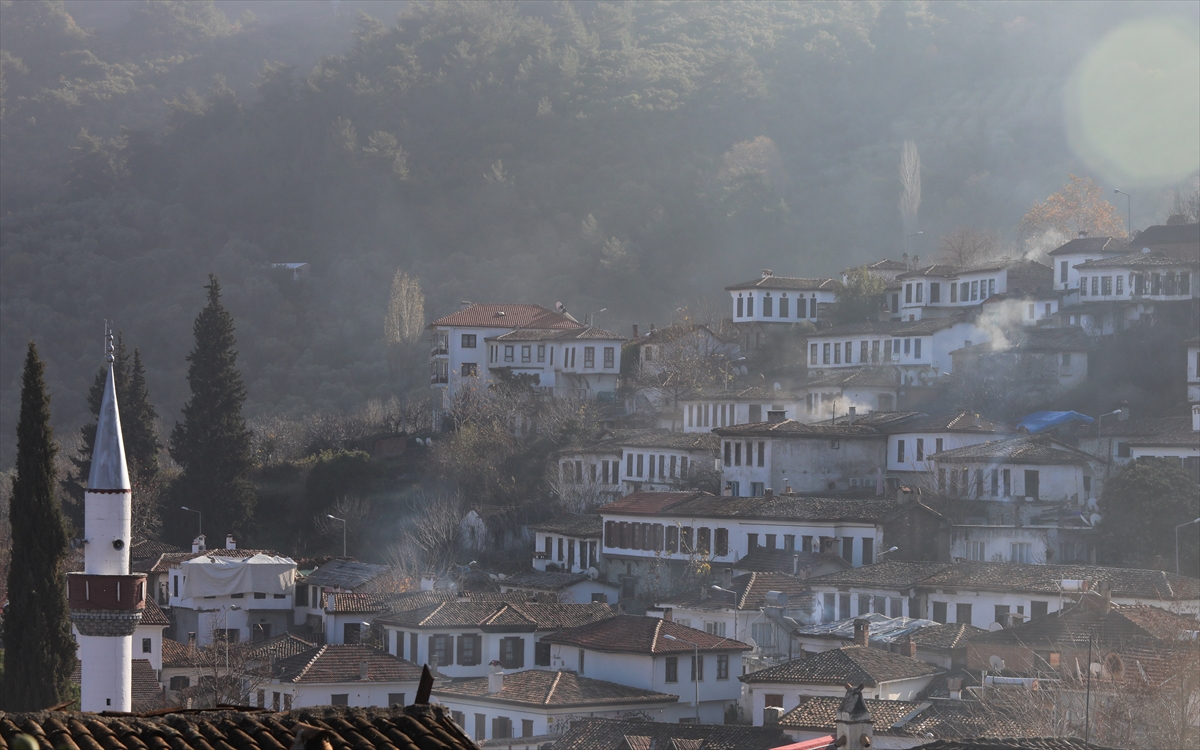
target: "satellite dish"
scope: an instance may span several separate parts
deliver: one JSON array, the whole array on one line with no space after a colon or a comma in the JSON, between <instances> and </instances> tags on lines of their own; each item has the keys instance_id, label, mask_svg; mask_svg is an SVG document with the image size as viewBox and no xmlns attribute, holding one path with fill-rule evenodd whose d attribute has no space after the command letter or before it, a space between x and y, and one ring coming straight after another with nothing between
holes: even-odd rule
<instances>
[{"instance_id":1,"label":"satellite dish","mask_svg":"<svg viewBox=\"0 0 1200 750\"><path fill-rule=\"evenodd\" d=\"M773 384L773 390L776 391L780 391L781 389L781 385L778 381Z\"/></svg>"},{"instance_id":2,"label":"satellite dish","mask_svg":"<svg viewBox=\"0 0 1200 750\"><path fill-rule=\"evenodd\" d=\"M1003 626L998 622L993 622L988 626L989 632L996 632L1003 629Z\"/></svg>"},{"instance_id":3,"label":"satellite dish","mask_svg":"<svg viewBox=\"0 0 1200 750\"><path fill-rule=\"evenodd\" d=\"M997 670L1004 670L1004 660L996 655L992 655L989 659L989 663L992 669Z\"/></svg>"},{"instance_id":4,"label":"satellite dish","mask_svg":"<svg viewBox=\"0 0 1200 750\"><path fill-rule=\"evenodd\" d=\"M595 567L593 566L588 568L587 575L590 580L598 580L600 576L600 571Z\"/></svg>"}]
</instances>

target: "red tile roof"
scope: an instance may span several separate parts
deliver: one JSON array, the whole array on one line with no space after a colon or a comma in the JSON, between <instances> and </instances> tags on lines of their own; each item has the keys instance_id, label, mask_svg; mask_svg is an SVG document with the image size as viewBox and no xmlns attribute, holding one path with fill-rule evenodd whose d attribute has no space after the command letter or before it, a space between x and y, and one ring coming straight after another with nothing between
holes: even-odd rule
<instances>
[{"instance_id":1,"label":"red tile roof","mask_svg":"<svg viewBox=\"0 0 1200 750\"><path fill-rule=\"evenodd\" d=\"M670 621L658 618L632 615L620 615L603 621L570 629L543 637L542 641L613 653L632 653L650 655L692 652L694 642L704 652L739 651L750 650L751 646L737 640L717 636ZM665 637L673 636L674 640Z\"/></svg>"},{"instance_id":2,"label":"red tile roof","mask_svg":"<svg viewBox=\"0 0 1200 750\"><path fill-rule=\"evenodd\" d=\"M161 608L152 597L146 599L141 622L140 624L167 627L171 625L170 620Z\"/></svg>"},{"instance_id":3,"label":"red tile roof","mask_svg":"<svg viewBox=\"0 0 1200 750\"><path fill-rule=\"evenodd\" d=\"M599 509L600 512L612 514L652 515L661 513L675 504L710 494L702 492L634 492L612 503L606 505Z\"/></svg>"},{"instance_id":4,"label":"red tile roof","mask_svg":"<svg viewBox=\"0 0 1200 750\"><path fill-rule=\"evenodd\" d=\"M826 651L804 658L791 660L782 664L742 676L741 680L749 684L767 683L816 684L844 685L848 683L863 684L874 687L883 682L931 676L940 671L937 667L917 659L871 647L859 646L848 646Z\"/></svg>"},{"instance_id":5,"label":"red tile roof","mask_svg":"<svg viewBox=\"0 0 1200 750\"><path fill-rule=\"evenodd\" d=\"M276 662L277 675L281 682L298 683L394 682L419 682L422 668L413 663L369 646L356 645L325 645ZM367 680L360 678L362 661L367 661Z\"/></svg>"},{"instance_id":6,"label":"red tile roof","mask_svg":"<svg viewBox=\"0 0 1200 750\"><path fill-rule=\"evenodd\" d=\"M500 328L566 329L583 328L582 324L567 316L535 304L474 304L466 308L442 317L432 322L427 328L456 326L481 328L490 327Z\"/></svg>"}]
</instances>

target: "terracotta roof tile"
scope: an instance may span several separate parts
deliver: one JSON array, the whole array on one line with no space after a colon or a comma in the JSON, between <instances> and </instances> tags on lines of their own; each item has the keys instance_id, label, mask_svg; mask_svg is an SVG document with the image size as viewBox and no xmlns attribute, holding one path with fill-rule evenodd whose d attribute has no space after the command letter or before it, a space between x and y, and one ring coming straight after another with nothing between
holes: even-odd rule
<instances>
[{"instance_id":1,"label":"terracotta roof tile","mask_svg":"<svg viewBox=\"0 0 1200 750\"><path fill-rule=\"evenodd\" d=\"M861 437L866 438L880 437L885 434L876 427L856 421L855 425L820 423L805 423L790 419L777 422L761 422L713 429L713 433L722 437L755 436L790 438L807 438L820 439Z\"/></svg>"},{"instance_id":2,"label":"terracotta roof tile","mask_svg":"<svg viewBox=\"0 0 1200 750\"><path fill-rule=\"evenodd\" d=\"M578 626L610 618L613 614L606 604L598 603L575 604L567 603L510 603L481 601L477 602L447 602L395 613L376 618L379 623L414 628L479 628L492 631L535 631Z\"/></svg>"},{"instance_id":3,"label":"terracotta roof tile","mask_svg":"<svg viewBox=\"0 0 1200 750\"><path fill-rule=\"evenodd\" d=\"M162 662L164 668L182 668L192 666L193 662L188 649L187 645L169 638L164 638L162 642Z\"/></svg>"},{"instance_id":4,"label":"terracotta roof tile","mask_svg":"<svg viewBox=\"0 0 1200 750\"><path fill-rule=\"evenodd\" d=\"M767 750L786 744L787 738L779 727L757 727L726 725L699 725L593 718L572 721L570 727L554 745L555 750L626 750L631 747L649 747L670 748L673 741L703 740L702 750ZM633 738L638 744L631 744L628 740ZM643 737L647 742L640 742Z\"/></svg>"},{"instance_id":5,"label":"terracotta roof tile","mask_svg":"<svg viewBox=\"0 0 1200 750\"><path fill-rule=\"evenodd\" d=\"M918 647L941 650L951 650L965 646L968 641L976 637L987 634L988 631L966 623L949 623L935 625L923 628L912 634L910 638Z\"/></svg>"},{"instance_id":6,"label":"terracotta roof tile","mask_svg":"<svg viewBox=\"0 0 1200 750\"><path fill-rule=\"evenodd\" d=\"M672 449L709 452L715 454L719 446L719 439L711 433L701 432L688 433L668 430L654 430L642 432L617 441L617 444L623 447L644 448L665 448Z\"/></svg>"},{"instance_id":7,"label":"terracotta roof tile","mask_svg":"<svg viewBox=\"0 0 1200 750\"><path fill-rule=\"evenodd\" d=\"M798 706L784 714L781 718L779 724L787 728L834 732L837 711L844 699L840 697L822 696L802 698ZM863 699L871 715L876 733L880 733L906 715L923 706L921 702L894 700Z\"/></svg>"},{"instance_id":8,"label":"terracotta roof tile","mask_svg":"<svg viewBox=\"0 0 1200 750\"><path fill-rule=\"evenodd\" d=\"M532 669L524 671L504 674L501 692L488 693L489 677L461 679L433 691L435 695L446 697L462 697L483 698L500 702L529 706L562 708L595 706L609 704L650 703L673 703L679 701L679 696L588 678L573 672Z\"/></svg>"},{"instance_id":9,"label":"terracotta roof tile","mask_svg":"<svg viewBox=\"0 0 1200 750\"><path fill-rule=\"evenodd\" d=\"M475 750L478 746L463 733L442 706L425 705L388 709L310 708L283 714L268 712L245 712L222 710L183 710L165 715L106 715L54 712L23 714L0 714L0 736L10 748L17 733L40 734L46 746L120 750L284 750L295 745L297 723L306 723L329 733L329 741L333 748L438 748L442 750Z\"/></svg>"},{"instance_id":10,"label":"terracotta roof tile","mask_svg":"<svg viewBox=\"0 0 1200 750\"><path fill-rule=\"evenodd\" d=\"M528 570L507 577L500 582L500 586L522 589L530 589L557 592L589 579L587 573L580 573Z\"/></svg>"},{"instance_id":11,"label":"terracotta roof tile","mask_svg":"<svg viewBox=\"0 0 1200 750\"><path fill-rule=\"evenodd\" d=\"M598 622L570 629L543 637L542 642L556 643L610 653L632 653L650 655L691 652L694 646L684 640L696 643L701 651L712 652L749 650L753 647L739 641L714 635L659 618L630 615L620 615ZM665 635L670 635L679 640L667 639Z\"/></svg>"},{"instance_id":12,"label":"terracotta roof tile","mask_svg":"<svg viewBox=\"0 0 1200 750\"><path fill-rule=\"evenodd\" d=\"M1067 254L1079 254L1102 253L1111 255L1129 253L1133 247L1126 242L1113 237L1101 236L1099 237L1085 237L1074 239L1049 252L1051 256Z\"/></svg>"},{"instance_id":13,"label":"terracotta roof tile","mask_svg":"<svg viewBox=\"0 0 1200 750\"><path fill-rule=\"evenodd\" d=\"M404 597L404 593L356 592L334 592L333 597L333 607L329 608L327 598L324 610L329 613L367 613L389 611L393 603Z\"/></svg>"},{"instance_id":14,"label":"terracotta roof tile","mask_svg":"<svg viewBox=\"0 0 1200 750\"><path fill-rule=\"evenodd\" d=\"M702 518L719 518L830 521L882 522L905 508L910 502L899 498L857 499L812 497L790 494L778 494L773 497L721 497L700 493L655 508L652 500L635 501L627 505L621 504L637 495L660 495L684 493L635 493L600 509L605 515L651 515L666 513Z\"/></svg>"},{"instance_id":15,"label":"terracotta roof tile","mask_svg":"<svg viewBox=\"0 0 1200 750\"><path fill-rule=\"evenodd\" d=\"M751 290L757 289L772 290L803 291L836 291L840 284L832 279L787 277L770 275L724 287L726 291Z\"/></svg>"},{"instance_id":16,"label":"terracotta roof tile","mask_svg":"<svg viewBox=\"0 0 1200 750\"><path fill-rule=\"evenodd\" d=\"M363 682L360 676L362 660L367 662L367 682L418 682L421 676L421 667L411 662L366 645L348 645L324 645L276 662L276 673L281 682L298 683L330 683Z\"/></svg>"},{"instance_id":17,"label":"terracotta roof tile","mask_svg":"<svg viewBox=\"0 0 1200 750\"><path fill-rule=\"evenodd\" d=\"M1133 268L1175 268L1189 266L1195 266L1200 264L1200 257L1187 257L1180 253L1163 250L1152 250L1148 253L1139 250L1127 254L1084 262L1074 267L1079 270L1085 272L1093 270Z\"/></svg>"},{"instance_id":18,"label":"terracotta roof tile","mask_svg":"<svg viewBox=\"0 0 1200 750\"><path fill-rule=\"evenodd\" d=\"M181 548L159 541L147 539L142 539L133 543L130 547L130 558L137 560L151 558L156 558L163 554L185 552Z\"/></svg>"},{"instance_id":19,"label":"terracotta roof tile","mask_svg":"<svg viewBox=\"0 0 1200 750\"><path fill-rule=\"evenodd\" d=\"M1200 224L1191 223L1189 224L1177 224L1155 225L1148 227L1137 234L1133 242L1136 246L1149 246L1165 244L1200 244Z\"/></svg>"},{"instance_id":20,"label":"terracotta roof tile","mask_svg":"<svg viewBox=\"0 0 1200 750\"><path fill-rule=\"evenodd\" d=\"M152 596L145 600L145 604L140 624L167 627L171 626L171 621Z\"/></svg>"},{"instance_id":21,"label":"terracotta roof tile","mask_svg":"<svg viewBox=\"0 0 1200 750\"><path fill-rule=\"evenodd\" d=\"M299 582L312 586L348 589L355 589L368 583L389 571L388 566L363 563L351 560L335 559L322 565Z\"/></svg>"},{"instance_id":22,"label":"terracotta roof tile","mask_svg":"<svg viewBox=\"0 0 1200 750\"><path fill-rule=\"evenodd\" d=\"M672 507L689 499L700 497L714 497L708 493L698 492L634 492L600 508L600 512L606 514L619 514L650 515L664 512Z\"/></svg>"},{"instance_id":23,"label":"terracotta roof tile","mask_svg":"<svg viewBox=\"0 0 1200 750\"><path fill-rule=\"evenodd\" d=\"M819 553L757 547L731 565L734 569L763 573L778 573L789 574L793 569L793 565L798 564L800 571L811 566L826 564L832 564L842 568L851 568L850 564L841 557L830 553Z\"/></svg>"},{"instance_id":24,"label":"terracotta roof tile","mask_svg":"<svg viewBox=\"0 0 1200 750\"><path fill-rule=\"evenodd\" d=\"M1105 748L1091 742L1085 743L1082 739L1053 737L1044 738L1022 737L1008 738L965 738L943 739L916 746L920 750L1114 750L1111 748Z\"/></svg>"},{"instance_id":25,"label":"terracotta roof tile","mask_svg":"<svg viewBox=\"0 0 1200 750\"><path fill-rule=\"evenodd\" d=\"M901 372L898 367L885 365L875 366L826 369L809 369L809 378L801 383L808 390L818 387L849 386L866 386L885 387L900 386ZM855 424L873 424L864 414L862 418L856 418ZM847 419L837 419L837 424L846 423Z\"/></svg>"},{"instance_id":26,"label":"terracotta roof tile","mask_svg":"<svg viewBox=\"0 0 1200 750\"><path fill-rule=\"evenodd\" d=\"M535 304L472 304L471 306L442 317L432 322L427 328L454 326L482 328L490 327L503 328L567 329L582 328L582 324L569 317Z\"/></svg>"},{"instance_id":27,"label":"terracotta roof tile","mask_svg":"<svg viewBox=\"0 0 1200 750\"><path fill-rule=\"evenodd\" d=\"M755 572L732 577L731 589L735 594L709 589L703 599L698 591L682 596L677 596L661 601L661 605L685 608L734 608L736 595L736 608L743 610L756 611L765 605L767 591L778 591L793 597L812 594L805 580L797 577L777 572Z\"/></svg>"},{"instance_id":28,"label":"terracotta roof tile","mask_svg":"<svg viewBox=\"0 0 1200 750\"><path fill-rule=\"evenodd\" d=\"M942 463L973 463L981 461L1029 464L1068 464L1077 465L1101 460L1085 453L1048 439L1044 436L1023 436L1002 440L990 441L944 451L930 456L932 460Z\"/></svg>"},{"instance_id":29,"label":"terracotta roof tile","mask_svg":"<svg viewBox=\"0 0 1200 750\"><path fill-rule=\"evenodd\" d=\"M888 430L891 434L914 432L934 432L999 433L1015 433L1015 428L1009 425L982 417L972 412L958 411L944 414L919 416Z\"/></svg>"},{"instance_id":30,"label":"terracotta roof tile","mask_svg":"<svg viewBox=\"0 0 1200 750\"><path fill-rule=\"evenodd\" d=\"M848 683L878 686L881 682L935 675L940 670L931 664L903 655L863 646L846 646L837 649L833 649L800 659L795 659L773 667L744 675L740 679L748 684L767 683L830 684L842 685Z\"/></svg>"},{"instance_id":31,"label":"terracotta roof tile","mask_svg":"<svg viewBox=\"0 0 1200 750\"><path fill-rule=\"evenodd\" d=\"M565 514L540 523L530 525L529 530L577 537L600 537L602 533L602 518L597 514Z\"/></svg>"},{"instance_id":32,"label":"terracotta roof tile","mask_svg":"<svg viewBox=\"0 0 1200 750\"><path fill-rule=\"evenodd\" d=\"M278 660L295 656L316 649L316 644L302 639L292 633L287 633L253 644L248 644L243 657L252 661L268 661L272 655Z\"/></svg>"},{"instance_id":33,"label":"terracotta roof tile","mask_svg":"<svg viewBox=\"0 0 1200 750\"><path fill-rule=\"evenodd\" d=\"M519 329L493 337L487 337L487 341L509 342L516 341L575 340L593 340L621 342L625 340L623 336L601 329L588 326L563 330Z\"/></svg>"}]
</instances>

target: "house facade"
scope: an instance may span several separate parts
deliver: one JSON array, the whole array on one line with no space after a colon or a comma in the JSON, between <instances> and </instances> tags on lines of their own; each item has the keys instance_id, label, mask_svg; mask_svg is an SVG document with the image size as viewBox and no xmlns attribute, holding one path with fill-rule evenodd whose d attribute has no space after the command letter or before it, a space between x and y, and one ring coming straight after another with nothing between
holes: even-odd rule
<instances>
[{"instance_id":1,"label":"house facade","mask_svg":"<svg viewBox=\"0 0 1200 750\"><path fill-rule=\"evenodd\" d=\"M804 400L801 394L786 390L755 386L746 388L719 390L705 390L680 402L685 415L683 432L708 432L715 428L767 421L773 418L802 419Z\"/></svg>"},{"instance_id":2,"label":"house facade","mask_svg":"<svg viewBox=\"0 0 1200 750\"><path fill-rule=\"evenodd\" d=\"M861 489L868 492L882 483L887 437L879 428L866 424L809 424L792 420L785 420L714 429L720 440L722 479L726 492L733 496L761 496L769 489L807 493Z\"/></svg>"},{"instance_id":3,"label":"house facade","mask_svg":"<svg viewBox=\"0 0 1200 750\"><path fill-rule=\"evenodd\" d=\"M185 643L192 633L201 647L211 644L216 637L223 637L232 642L249 642L265 640L287 631L293 616L296 562L288 558L261 551L226 549L205 552L172 564L167 577L170 585L169 604L174 621L174 638Z\"/></svg>"},{"instance_id":4,"label":"house facade","mask_svg":"<svg viewBox=\"0 0 1200 750\"><path fill-rule=\"evenodd\" d=\"M809 337L808 365L810 376L816 371L884 365L899 369L901 385L927 385L953 367L950 352L990 339L990 332L962 315L950 317L927 317L919 320L892 322L874 322L839 326L815 333Z\"/></svg>"},{"instance_id":5,"label":"house facade","mask_svg":"<svg viewBox=\"0 0 1200 750\"><path fill-rule=\"evenodd\" d=\"M418 665L366 645L325 645L276 662L274 675L268 684L263 686L263 693L271 693L272 708L283 710L327 705L365 708L409 705L415 696L421 675L421 669ZM275 693L282 699L277 703Z\"/></svg>"},{"instance_id":6,"label":"house facade","mask_svg":"<svg viewBox=\"0 0 1200 750\"><path fill-rule=\"evenodd\" d=\"M563 330L521 329L486 338L488 379L495 381L498 371L503 370L514 375L532 376L539 392L556 397L615 403L620 371L620 353L624 339L616 334L588 326Z\"/></svg>"},{"instance_id":7,"label":"house facade","mask_svg":"<svg viewBox=\"0 0 1200 750\"><path fill-rule=\"evenodd\" d=\"M1015 428L964 410L938 415L920 415L880 427L887 434L886 465L887 477L894 487L900 483L926 485L935 468L931 456L944 451L987 442L1016 435Z\"/></svg>"},{"instance_id":8,"label":"house facade","mask_svg":"<svg viewBox=\"0 0 1200 750\"><path fill-rule=\"evenodd\" d=\"M1067 502L1085 506L1089 500L1100 497L1103 483L1103 460L1045 436L1023 436L944 450L929 457L934 467L938 492L949 497L983 500L1038 502Z\"/></svg>"},{"instance_id":9,"label":"house facade","mask_svg":"<svg viewBox=\"0 0 1200 750\"><path fill-rule=\"evenodd\" d=\"M1054 287L1059 290L1078 290L1080 273L1077 266L1090 261L1106 259L1130 253L1134 248L1124 240L1106 236L1088 237L1086 232L1081 231L1078 237L1049 252L1049 256L1054 269Z\"/></svg>"},{"instance_id":10,"label":"house facade","mask_svg":"<svg viewBox=\"0 0 1200 750\"><path fill-rule=\"evenodd\" d=\"M761 278L725 287L731 296L731 316L734 324L816 322L827 319L831 305L836 301L837 282L832 279L813 279L775 276L771 270L762 270Z\"/></svg>"},{"instance_id":11,"label":"house facade","mask_svg":"<svg viewBox=\"0 0 1200 750\"><path fill-rule=\"evenodd\" d=\"M599 514L566 514L529 527L534 534L534 553L532 565L534 570L573 573L586 573L588 569L598 563L603 523Z\"/></svg>"},{"instance_id":12,"label":"house facade","mask_svg":"<svg viewBox=\"0 0 1200 750\"><path fill-rule=\"evenodd\" d=\"M899 315L902 321L916 321L924 318L956 316L966 310L979 308L985 301L1000 295L1016 298L1048 292L1053 286L1053 271L1048 267L1033 261L1003 259L999 261L965 268L942 264L937 264L899 274L895 279L901 288L896 293L899 297Z\"/></svg>"},{"instance_id":13,"label":"house facade","mask_svg":"<svg viewBox=\"0 0 1200 750\"><path fill-rule=\"evenodd\" d=\"M663 430L641 431L621 438L617 441L623 457L619 464L619 478L623 494L645 491L671 492L687 488L707 486L713 488L719 486L721 467L717 456L718 438L710 433L691 433Z\"/></svg>"}]
</instances>

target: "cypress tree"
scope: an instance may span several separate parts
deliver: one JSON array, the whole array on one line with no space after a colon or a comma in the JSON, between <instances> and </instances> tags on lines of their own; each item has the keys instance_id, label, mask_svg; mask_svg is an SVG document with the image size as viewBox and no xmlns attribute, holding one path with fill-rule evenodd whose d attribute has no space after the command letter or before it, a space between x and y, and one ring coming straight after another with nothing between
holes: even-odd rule
<instances>
[{"instance_id":1,"label":"cypress tree","mask_svg":"<svg viewBox=\"0 0 1200 750\"><path fill-rule=\"evenodd\" d=\"M122 413L122 429L127 456L136 479L144 483L151 481L159 472L159 453L162 447L158 437L157 426L158 414L150 400L144 369L139 350L135 348L129 374L127 397L118 392Z\"/></svg>"},{"instance_id":2,"label":"cypress tree","mask_svg":"<svg viewBox=\"0 0 1200 750\"><path fill-rule=\"evenodd\" d=\"M76 658L69 618L64 564L69 548L69 537L56 490L55 454L57 450L50 424L49 396L45 390L44 365L31 341L25 364L18 428L16 469L10 511L12 535L11 560L8 578L9 609L4 619L4 708L12 712L42 709L61 702L68 692Z\"/></svg>"},{"instance_id":3,"label":"cypress tree","mask_svg":"<svg viewBox=\"0 0 1200 750\"><path fill-rule=\"evenodd\" d=\"M182 474L173 484L174 499L180 504L201 511L207 527L217 533L240 533L248 527L256 500L248 476L252 467L251 436L241 412L246 390L236 366L236 357L233 318L220 302L220 287L215 276L209 275L208 302L194 322L195 349L188 355L189 366L188 379L192 395L183 409L184 421L176 424L170 437L170 454L183 468Z\"/></svg>"}]
</instances>

